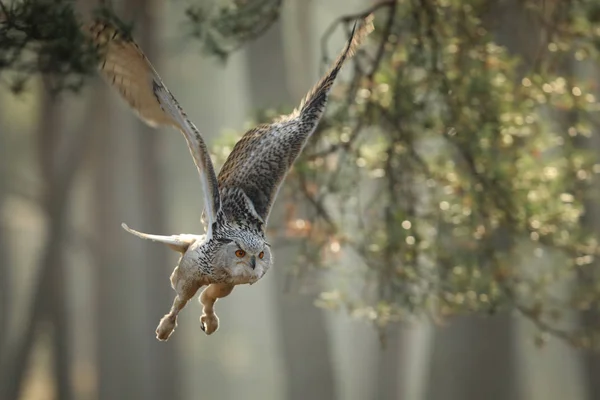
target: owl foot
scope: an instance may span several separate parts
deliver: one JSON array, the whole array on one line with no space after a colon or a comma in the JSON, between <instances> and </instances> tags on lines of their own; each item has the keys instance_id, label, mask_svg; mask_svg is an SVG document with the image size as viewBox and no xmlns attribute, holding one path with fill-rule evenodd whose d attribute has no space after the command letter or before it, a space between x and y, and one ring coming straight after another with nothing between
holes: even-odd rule
<instances>
[{"instance_id":1,"label":"owl foot","mask_svg":"<svg viewBox=\"0 0 600 400\"><path fill-rule=\"evenodd\" d=\"M166 314L161 320L156 330L156 336L158 340L162 341L166 341L174 330L177 325L176 319L177 319L176 315Z\"/></svg>"},{"instance_id":2,"label":"owl foot","mask_svg":"<svg viewBox=\"0 0 600 400\"><path fill-rule=\"evenodd\" d=\"M177 316L197 290L199 286L190 286L187 291L181 291L174 299L170 312L163 317L155 331L157 339L161 341L167 341L177 325ZM178 276L176 272L178 269L177 267L173 275Z\"/></svg>"},{"instance_id":3,"label":"owl foot","mask_svg":"<svg viewBox=\"0 0 600 400\"><path fill-rule=\"evenodd\" d=\"M218 329L219 325L219 319L216 314L210 314L212 315L203 314L200 318L201 329L208 335L210 335L216 331Z\"/></svg>"},{"instance_id":4,"label":"owl foot","mask_svg":"<svg viewBox=\"0 0 600 400\"><path fill-rule=\"evenodd\" d=\"M210 284L202 293L199 300L203 306L203 314L200 319L201 327L204 332L209 335L215 332L219 326L219 319L214 310L214 305L218 298L223 298L230 294L234 287L234 285L224 284Z\"/></svg>"}]
</instances>

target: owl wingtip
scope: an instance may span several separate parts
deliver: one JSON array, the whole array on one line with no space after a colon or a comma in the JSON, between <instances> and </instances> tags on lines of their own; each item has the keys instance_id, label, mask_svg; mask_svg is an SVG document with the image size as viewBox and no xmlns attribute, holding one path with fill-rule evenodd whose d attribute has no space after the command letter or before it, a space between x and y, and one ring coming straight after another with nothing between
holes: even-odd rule
<instances>
[{"instance_id":1,"label":"owl wingtip","mask_svg":"<svg viewBox=\"0 0 600 400\"><path fill-rule=\"evenodd\" d=\"M121 225L122 229L123 229L127 232L136 236L141 237L140 234L140 232L138 232L130 228L127 224L123 222Z\"/></svg>"}]
</instances>

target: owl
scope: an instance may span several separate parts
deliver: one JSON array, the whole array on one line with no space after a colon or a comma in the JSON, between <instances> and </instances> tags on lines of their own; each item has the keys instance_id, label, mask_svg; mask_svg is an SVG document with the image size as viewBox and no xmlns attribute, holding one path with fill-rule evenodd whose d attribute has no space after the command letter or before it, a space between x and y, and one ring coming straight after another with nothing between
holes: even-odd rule
<instances>
[{"instance_id":1,"label":"owl","mask_svg":"<svg viewBox=\"0 0 600 400\"><path fill-rule=\"evenodd\" d=\"M177 316L191 298L203 287L199 300L204 308L200 318L201 328L208 336L219 328L219 320L214 309L217 299L228 296L236 285L255 283L264 276L273 264L274 260L265 232L271 208L286 175L316 128L324 112L330 90L345 61L353 55L357 47L373 29L372 15L355 24L346 45L328 71L310 91L291 114L279 117L271 123L260 125L246 132L234 147L217 176L206 145L201 134L164 83L140 48L133 40L107 21L96 20L88 26L88 31L101 56L99 67L100 75L112 86L139 117L151 127L170 126L182 132L197 169L203 191L205 235L183 234L167 236L142 233L122 225L126 231L141 238L162 243L181 254L178 262L169 279L176 295L170 310L161 320L156 330L157 339L166 342L177 325Z\"/></svg>"}]
</instances>

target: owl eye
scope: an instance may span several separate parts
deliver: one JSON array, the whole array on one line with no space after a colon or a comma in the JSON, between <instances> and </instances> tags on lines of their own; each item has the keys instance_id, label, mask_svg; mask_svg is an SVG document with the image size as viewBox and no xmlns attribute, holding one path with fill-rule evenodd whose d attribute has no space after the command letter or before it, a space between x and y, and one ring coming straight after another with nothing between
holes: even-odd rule
<instances>
[{"instance_id":1,"label":"owl eye","mask_svg":"<svg viewBox=\"0 0 600 400\"><path fill-rule=\"evenodd\" d=\"M239 258L240 258L244 257L246 253L245 251L240 249L235 252L235 255Z\"/></svg>"},{"instance_id":2,"label":"owl eye","mask_svg":"<svg viewBox=\"0 0 600 400\"><path fill-rule=\"evenodd\" d=\"M258 259L263 259L264 255L264 252L260 252L258 256L260 258Z\"/></svg>"}]
</instances>

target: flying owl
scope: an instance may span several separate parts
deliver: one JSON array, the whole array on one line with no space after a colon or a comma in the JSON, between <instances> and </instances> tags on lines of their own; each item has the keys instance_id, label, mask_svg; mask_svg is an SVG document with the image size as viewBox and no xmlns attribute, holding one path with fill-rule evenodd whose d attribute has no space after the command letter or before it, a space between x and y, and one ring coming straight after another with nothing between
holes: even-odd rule
<instances>
[{"instance_id":1,"label":"flying owl","mask_svg":"<svg viewBox=\"0 0 600 400\"><path fill-rule=\"evenodd\" d=\"M202 330L209 336L218 329L219 321L214 309L215 301L230 294L235 285L256 283L273 266L273 254L264 234L270 211L279 189L290 168L315 130L324 112L330 90L345 61L351 57L361 42L373 29L372 15L355 24L345 47L329 70L305 97L297 108L289 115L280 117L270 124L262 124L246 132L234 147L217 177L203 137L166 86L138 45L113 25L105 21L95 20L88 29L101 55L99 71L109 84L114 87L140 118L151 127L172 126L183 134L198 171L204 195L204 216L206 227L204 235L185 234L166 236L141 233L123 224L125 230L141 238L163 243L181 254L178 263L170 277L171 285L176 293L171 309L161 320L156 330L157 340L166 341L176 327L178 314L199 289L206 287L199 296L204 310L200 320Z\"/></svg>"}]
</instances>

